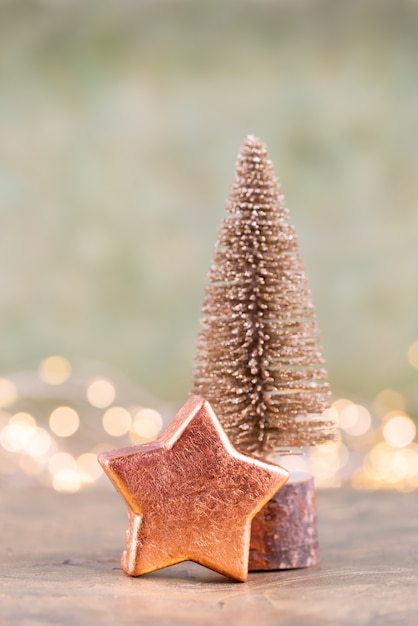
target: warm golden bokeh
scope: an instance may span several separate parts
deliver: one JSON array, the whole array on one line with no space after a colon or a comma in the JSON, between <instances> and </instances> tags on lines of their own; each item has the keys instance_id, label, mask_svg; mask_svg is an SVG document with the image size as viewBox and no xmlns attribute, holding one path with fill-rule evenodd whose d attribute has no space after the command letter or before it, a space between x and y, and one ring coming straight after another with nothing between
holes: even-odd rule
<instances>
[{"instance_id":1,"label":"warm golden bokeh","mask_svg":"<svg viewBox=\"0 0 418 626\"><path fill-rule=\"evenodd\" d=\"M163 421L161 415L156 410L149 408L141 408L134 412L132 427L130 435L131 441L136 444L154 440L158 435L162 429Z\"/></svg>"},{"instance_id":2,"label":"warm golden bokeh","mask_svg":"<svg viewBox=\"0 0 418 626\"><path fill-rule=\"evenodd\" d=\"M69 437L75 433L79 427L80 421L78 414L74 409L68 406L61 406L53 410L49 418L49 426L54 434L60 437Z\"/></svg>"},{"instance_id":3,"label":"warm golden bokeh","mask_svg":"<svg viewBox=\"0 0 418 626\"><path fill-rule=\"evenodd\" d=\"M103 472L101 467L97 459L97 455L91 452L81 454L76 461L76 469L80 476L82 482L88 484L93 483L99 479Z\"/></svg>"},{"instance_id":4,"label":"warm golden bokeh","mask_svg":"<svg viewBox=\"0 0 418 626\"><path fill-rule=\"evenodd\" d=\"M130 412L126 408L118 406L113 406L104 413L102 421L104 430L111 436L119 437L124 435L130 430L132 419Z\"/></svg>"},{"instance_id":5,"label":"warm golden bokeh","mask_svg":"<svg viewBox=\"0 0 418 626\"><path fill-rule=\"evenodd\" d=\"M35 431L33 436L25 448L25 453L35 459L40 458L47 454L54 446L50 435L45 429L41 427L37 427Z\"/></svg>"},{"instance_id":6,"label":"warm golden bokeh","mask_svg":"<svg viewBox=\"0 0 418 626\"><path fill-rule=\"evenodd\" d=\"M41 380L50 385L59 385L67 381L71 374L72 369L69 360L61 356L50 356L41 361L38 369Z\"/></svg>"},{"instance_id":7,"label":"warm golden bokeh","mask_svg":"<svg viewBox=\"0 0 418 626\"><path fill-rule=\"evenodd\" d=\"M0 474L4 480L19 480L19 475L24 474L27 480L50 487L57 491L70 493L94 485L101 480L103 473L97 459L98 454L119 446L152 441L162 432L164 418L157 409L132 402L145 394L116 372L116 382L103 375L93 376L88 364L82 364L80 372L66 357L54 357L45 358L34 371L19 377L20 385L5 379L0 379L0 397L5 405L31 405L33 412L0 410ZM39 372L57 372L59 368L49 366L69 363L69 367L61 368L61 381L66 383L65 391L58 391L58 377L48 379ZM128 406L118 405L109 406L116 397L116 387L121 388L121 396L126 398ZM101 441L104 432L109 436L109 442ZM59 405L58 398L65 402ZM44 410L46 406L50 406L49 411ZM64 380L64 371L68 377Z\"/></svg>"},{"instance_id":8,"label":"warm golden bokeh","mask_svg":"<svg viewBox=\"0 0 418 626\"><path fill-rule=\"evenodd\" d=\"M409 416L403 415L396 415L389 418L385 423L383 427L383 435L386 442L391 446L397 448L402 448L407 446L413 442L416 436L416 426Z\"/></svg>"},{"instance_id":9,"label":"warm golden bokeh","mask_svg":"<svg viewBox=\"0 0 418 626\"><path fill-rule=\"evenodd\" d=\"M174 407L164 419L165 409L160 409L161 403L155 400L154 407L128 401L132 392L130 382L123 392L125 381L116 377L114 383L108 376L87 374L87 381L80 382L80 373L73 371L67 383L74 396L58 406L54 393L48 401L55 404L49 414L36 408L35 399L31 401L34 410L0 411L0 475L9 481L21 473L34 482L49 486L58 491L71 493L101 482L103 473L97 461L97 454L119 447L150 442L159 436L175 411ZM346 398L336 398L326 415L338 425L341 434L338 440L277 459L288 469L308 471L314 474L317 487L337 487L347 482L360 489L393 489L408 491L418 488L418 449L416 425L411 415L406 412L407 403L404 395L394 388L385 388L376 394L372 403L368 404ZM39 397L39 367L30 381L25 382L28 388L37 390L35 397ZM13 383L14 405L19 409L21 400L19 386ZM120 398L126 398L127 404L109 406L116 396L116 388L121 389ZM102 441L104 431L110 440ZM24 405L28 404L28 395L26 391ZM54 385L42 389L54 389Z\"/></svg>"},{"instance_id":10,"label":"warm golden bokeh","mask_svg":"<svg viewBox=\"0 0 418 626\"><path fill-rule=\"evenodd\" d=\"M371 426L371 416L368 410L363 406L353 403L352 403L343 407L339 415L339 427L349 435L356 436L364 435L368 431Z\"/></svg>"},{"instance_id":11,"label":"warm golden bokeh","mask_svg":"<svg viewBox=\"0 0 418 626\"><path fill-rule=\"evenodd\" d=\"M112 382L106 379L95 379L87 386L87 399L94 407L101 408L106 408L114 401L116 394L115 388Z\"/></svg>"},{"instance_id":12,"label":"warm golden bokeh","mask_svg":"<svg viewBox=\"0 0 418 626\"><path fill-rule=\"evenodd\" d=\"M64 467L56 472L53 476L53 487L55 491L70 493L78 492L82 483L80 475L76 469L68 468Z\"/></svg>"},{"instance_id":13,"label":"warm golden bokeh","mask_svg":"<svg viewBox=\"0 0 418 626\"><path fill-rule=\"evenodd\" d=\"M373 401L373 405L376 412L379 416L383 417L388 411L393 410L397 410L404 411L406 408L406 400L404 396L399 391L392 389L384 389L378 393L375 397Z\"/></svg>"},{"instance_id":14,"label":"warm golden bokeh","mask_svg":"<svg viewBox=\"0 0 418 626\"><path fill-rule=\"evenodd\" d=\"M408 360L411 366L417 369L418 369L418 341L413 342L408 349Z\"/></svg>"},{"instance_id":15,"label":"warm golden bokeh","mask_svg":"<svg viewBox=\"0 0 418 626\"><path fill-rule=\"evenodd\" d=\"M10 418L6 426L2 430L0 434L0 441L4 449L10 452L19 452L25 450L29 445L35 434L36 430L36 421L33 416L25 412L21 412L14 415Z\"/></svg>"}]
</instances>

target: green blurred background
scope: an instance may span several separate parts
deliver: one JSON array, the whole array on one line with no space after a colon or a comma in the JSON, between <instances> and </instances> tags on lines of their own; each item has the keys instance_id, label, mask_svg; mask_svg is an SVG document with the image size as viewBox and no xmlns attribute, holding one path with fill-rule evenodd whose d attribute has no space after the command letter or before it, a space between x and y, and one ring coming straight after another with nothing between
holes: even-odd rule
<instances>
[{"instance_id":1,"label":"green blurred background","mask_svg":"<svg viewBox=\"0 0 418 626\"><path fill-rule=\"evenodd\" d=\"M252 1L127 1L0 1L0 374L34 368L48 354L97 360L110 365L162 400L182 403L189 391L203 289L240 146L248 132L258 134L267 144L282 184L299 238L316 305L333 394L369 400L387 386L405 395L409 412L415 419L418 411L417 372L407 360L408 347L417 340L418 230L418 4L411 1Z\"/></svg>"}]
</instances>

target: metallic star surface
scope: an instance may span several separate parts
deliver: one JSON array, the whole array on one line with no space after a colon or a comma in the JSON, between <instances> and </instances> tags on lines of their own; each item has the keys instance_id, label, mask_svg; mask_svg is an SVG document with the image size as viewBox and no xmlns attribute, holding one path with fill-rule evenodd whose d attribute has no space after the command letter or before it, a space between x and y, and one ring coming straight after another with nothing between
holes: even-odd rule
<instances>
[{"instance_id":1,"label":"metallic star surface","mask_svg":"<svg viewBox=\"0 0 418 626\"><path fill-rule=\"evenodd\" d=\"M191 560L239 581L247 579L251 520L288 479L288 472L279 466L260 460L239 452L232 447L208 402L195 395L182 408L161 436L154 442L102 453L98 460L116 488L125 500L128 508L129 528L126 534L126 550L122 553L121 564L124 571L133 577L184 561Z\"/></svg>"}]
</instances>

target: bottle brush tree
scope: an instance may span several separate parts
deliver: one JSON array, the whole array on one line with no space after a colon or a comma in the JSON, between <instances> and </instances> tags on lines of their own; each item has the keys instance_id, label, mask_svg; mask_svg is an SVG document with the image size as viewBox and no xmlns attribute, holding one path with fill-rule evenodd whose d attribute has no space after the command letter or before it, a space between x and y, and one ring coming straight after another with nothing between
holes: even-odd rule
<instances>
[{"instance_id":1,"label":"bottle brush tree","mask_svg":"<svg viewBox=\"0 0 418 626\"><path fill-rule=\"evenodd\" d=\"M204 296L192 392L202 395L210 402L233 444L239 449L263 456L289 448L313 445L334 439L333 425L323 414L330 402L330 392L319 339L317 322L294 227L289 223L282 193L264 144L251 134L246 140L239 155L231 194L220 230Z\"/></svg>"}]
</instances>

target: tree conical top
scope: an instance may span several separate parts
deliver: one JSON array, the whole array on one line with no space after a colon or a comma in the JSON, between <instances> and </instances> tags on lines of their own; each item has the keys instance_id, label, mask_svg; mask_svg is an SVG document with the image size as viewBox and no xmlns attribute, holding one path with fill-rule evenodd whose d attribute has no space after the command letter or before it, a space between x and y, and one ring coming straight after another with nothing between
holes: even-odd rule
<instances>
[{"instance_id":1,"label":"tree conical top","mask_svg":"<svg viewBox=\"0 0 418 626\"><path fill-rule=\"evenodd\" d=\"M330 395L319 339L315 313L302 262L295 230L288 220L288 211L265 146L256 136L248 135L239 154L232 190L215 249L214 261L209 273L202 309L203 316L198 342L197 364L195 370L193 392L202 395L210 402L234 445L239 449L263 455L291 446L314 445L334 438L332 424L320 416L329 405Z\"/></svg>"}]
</instances>

